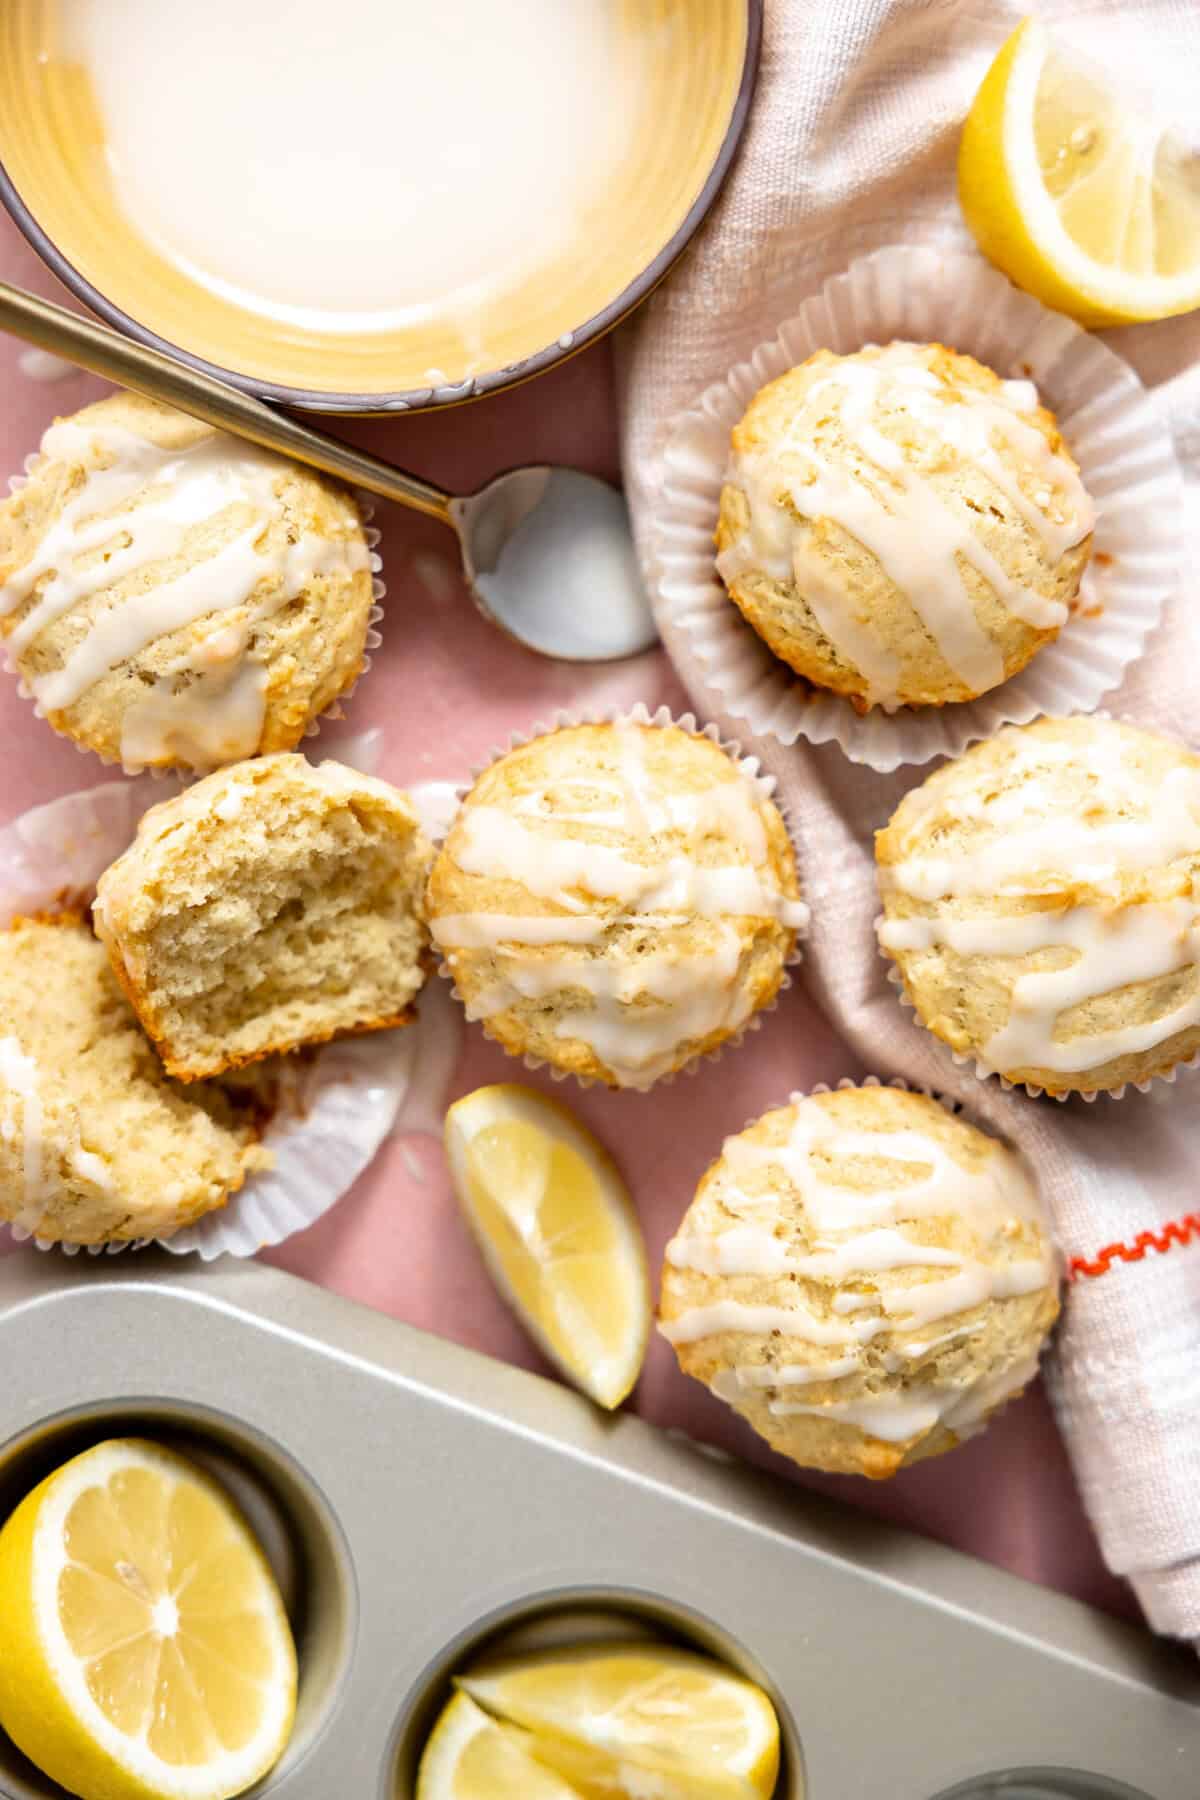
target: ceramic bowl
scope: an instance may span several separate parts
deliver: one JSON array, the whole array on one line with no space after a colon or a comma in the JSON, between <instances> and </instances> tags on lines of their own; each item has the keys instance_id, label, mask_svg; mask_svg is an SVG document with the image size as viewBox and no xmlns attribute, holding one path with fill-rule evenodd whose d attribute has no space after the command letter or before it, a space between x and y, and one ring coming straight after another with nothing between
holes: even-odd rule
<instances>
[{"instance_id":1,"label":"ceramic bowl","mask_svg":"<svg viewBox=\"0 0 1200 1800\"><path fill-rule=\"evenodd\" d=\"M0 198L49 267L93 312L142 341L161 347L270 400L321 412L362 414L423 409L458 403L525 381L587 345L629 313L667 273L711 206L732 157L748 111L761 38L763 0L613 0L617 15L648 68L640 109L606 191L600 218L482 321L483 370L468 368L462 337L448 311L389 332L353 337L297 328L283 334L267 315L252 312L193 283L137 233L118 207L108 175L99 118L84 69L54 52L54 20L63 0L5 0L0 10ZM445 385L429 387L429 370L445 376Z\"/></svg>"}]
</instances>

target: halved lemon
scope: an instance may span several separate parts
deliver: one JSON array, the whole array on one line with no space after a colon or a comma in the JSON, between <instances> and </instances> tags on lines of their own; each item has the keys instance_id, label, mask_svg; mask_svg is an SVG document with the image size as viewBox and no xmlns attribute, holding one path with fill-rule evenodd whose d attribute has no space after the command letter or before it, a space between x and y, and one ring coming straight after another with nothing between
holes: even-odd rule
<instances>
[{"instance_id":1,"label":"halved lemon","mask_svg":"<svg viewBox=\"0 0 1200 1800\"><path fill-rule=\"evenodd\" d=\"M1050 306L1094 327L1164 317L1200 307L1200 159L1157 117L1124 101L1102 72L1072 58L1032 17L1021 24L1001 50L976 96L963 132L959 160L959 193L967 221L984 253L1018 284Z\"/></svg>"},{"instance_id":2,"label":"halved lemon","mask_svg":"<svg viewBox=\"0 0 1200 1800\"><path fill-rule=\"evenodd\" d=\"M457 1685L490 1715L530 1731L534 1753L590 1795L654 1792L664 1800L765 1800L775 1789L779 1767L779 1727L772 1705L761 1689L706 1657L666 1646L635 1643L623 1646L594 1646L486 1662L457 1678Z\"/></svg>"},{"instance_id":3,"label":"halved lemon","mask_svg":"<svg viewBox=\"0 0 1200 1800\"><path fill-rule=\"evenodd\" d=\"M578 1790L526 1753L519 1733L496 1722L464 1694L457 1694L441 1713L423 1752L417 1779L416 1800L579 1800Z\"/></svg>"},{"instance_id":4,"label":"halved lemon","mask_svg":"<svg viewBox=\"0 0 1200 1800\"><path fill-rule=\"evenodd\" d=\"M652 1312L644 1243L630 1196L610 1155L564 1106L518 1084L500 1084L475 1090L449 1108L445 1130L446 1149L456 1192L496 1284L546 1353L571 1381L606 1408L616 1407L636 1382L645 1353Z\"/></svg>"},{"instance_id":5,"label":"halved lemon","mask_svg":"<svg viewBox=\"0 0 1200 1800\"><path fill-rule=\"evenodd\" d=\"M25 1498L0 1533L0 1725L32 1762L69 1792L93 1800L225 1800L253 1785L276 1763L288 1740L294 1713L297 1671L293 1640L277 1586L258 1543L224 1490L188 1461L146 1441L106 1441L65 1464Z\"/></svg>"}]
</instances>

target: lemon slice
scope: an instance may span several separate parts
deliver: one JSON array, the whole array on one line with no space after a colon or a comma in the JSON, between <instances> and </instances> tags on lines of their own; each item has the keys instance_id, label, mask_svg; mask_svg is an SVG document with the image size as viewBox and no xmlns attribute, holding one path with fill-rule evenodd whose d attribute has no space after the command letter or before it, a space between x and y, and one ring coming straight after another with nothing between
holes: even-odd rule
<instances>
[{"instance_id":1,"label":"lemon slice","mask_svg":"<svg viewBox=\"0 0 1200 1800\"><path fill-rule=\"evenodd\" d=\"M638 1643L501 1659L457 1677L457 1685L490 1714L531 1732L534 1753L592 1795L652 1792L662 1800L765 1800L774 1791L779 1769L779 1730L773 1707L760 1689L705 1657L671 1648Z\"/></svg>"},{"instance_id":2,"label":"lemon slice","mask_svg":"<svg viewBox=\"0 0 1200 1800\"><path fill-rule=\"evenodd\" d=\"M967 221L984 253L1016 282L1050 306L1092 326L1157 319L1200 307L1200 161L1158 118L1123 102L1102 73L1070 59L1035 19L1026 19L1000 51L977 95L964 128L959 157L959 193Z\"/></svg>"},{"instance_id":3,"label":"lemon slice","mask_svg":"<svg viewBox=\"0 0 1200 1800\"><path fill-rule=\"evenodd\" d=\"M293 1720L297 1671L293 1641L277 1587L257 1542L224 1491L192 1464L148 1442L115 1439L91 1449L58 1469L25 1499L0 1532L0 1724L34 1764L71 1793L95 1800L223 1800L253 1785L275 1764L287 1742Z\"/></svg>"},{"instance_id":4,"label":"lemon slice","mask_svg":"<svg viewBox=\"0 0 1200 1800\"><path fill-rule=\"evenodd\" d=\"M651 1309L645 1250L637 1218L621 1176L605 1150L564 1106L520 1085L502 1084L478 1089L450 1107L445 1127L446 1147L455 1188L494 1280L533 1336L564 1374L604 1407L616 1407L635 1384L645 1353Z\"/></svg>"},{"instance_id":5,"label":"lemon slice","mask_svg":"<svg viewBox=\"0 0 1200 1800\"><path fill-rule=\"evenodd\" d=\"M533 1759L523 1748L523 1735L494 1721L465 1694L457 1694L443 1710L425 1747L418 1773L415 1800L519 1800L579 1800L579 1792L551 1770Z\"/></svg>"}]
</instances>

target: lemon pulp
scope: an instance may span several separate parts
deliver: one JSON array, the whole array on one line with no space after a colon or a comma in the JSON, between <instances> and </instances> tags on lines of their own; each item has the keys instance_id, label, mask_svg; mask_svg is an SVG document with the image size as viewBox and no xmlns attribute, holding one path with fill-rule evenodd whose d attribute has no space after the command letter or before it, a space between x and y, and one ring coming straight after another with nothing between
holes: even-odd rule
<instances>
[{"instance_id":1,"label":"lemon pulp","mask_svg":"<svg viewBox=\"0 0 1200 1800\"><path fill-rule=\"evenodd\" d=\"M258 1781L280 1756L290 1732L296 1691L296 1655L280 1596L262 1552L240 1514L218 1485L186 1460L141 1440L114 1440L85 1453L57 1471L25 1500L0 1533L0 1607L7 1625L0 1641L0 1723L31 1760L68 1790L94 1800L224 1800Z\"/></svg>"},{"instance_id":2,"label":"lemon pulp","mask_svg":"<svg viewBox=\"0 0 1200 1800\"><path fill-rule=\"evenodd\" d=\"M959 191L966 219L984 252L1017 283L1047 303L1093 326L1164 317L1200 306L1200 161L1163 123L1125 102L1104 72L1071 58L1033 18L1016 29L989 70L966 121L959 156Z\"/></svg>"},{"instance_id":3,"label":"lemon pulp","mask_svg":"<svg viewBox=\"0 0 1200 1800\"><path fill-rule=\"evenodd\" d=\"M603 1406L616 1406L638 1378L649 1329L650 1299L644 1247L628 1192L608 1154L564 1107L535 1091L512 1083L479 1089L454 1104L446 1119L446 1144L456 1190L494 1278L533 1335L563 1372Z\"/></svg>"},{"instance_id":4,"label":"lemon pulp","mask_svg":"<svg viewBox=\"0 0 1200 1800\"><path fill-rule=\"evenodd\" d=\"M578 1791L526 1752L521 1735L489 1718L466 1694L457 1694L445 1707L429 1737L418 1772L415 1800L516 1800L577 1800Z\"/></svg>"},{"instance_id":5,"label":"lemon pulp","mask_svg":"<svg viewBox=\"0 0 1200 1800\"><path fill-rule=\"evenodd\" d=\"M470 1670L458 1678L458 1686L490 1714L530 1733L533 1752L590 1796L653 1790L667 1800L762 1800L773 1793L779 1770L779 1730L774 1710L762 1690L706 1657L664 1646L631 1643L508 1658Z\"/></svg>"}]
</instances>

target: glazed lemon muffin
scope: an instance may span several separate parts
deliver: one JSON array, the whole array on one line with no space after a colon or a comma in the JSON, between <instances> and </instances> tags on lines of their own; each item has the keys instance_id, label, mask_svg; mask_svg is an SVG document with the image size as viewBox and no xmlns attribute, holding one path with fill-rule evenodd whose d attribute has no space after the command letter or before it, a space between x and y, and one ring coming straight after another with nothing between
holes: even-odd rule
<instances>
[{"instance_id":1,"label":"glazed lemon muffin","mask_svg":"<svg viewBox=\"0 0 1200 1800\"><path fill-rule=\"evenodd\" d=\"M773 652L807 681L847 697L859 711L970 701L1018 672L1065 625L1090 553L1094 511L1054 419L1028 381L1005 381L970 357L937 345L895 343L842 357L823 350L760 390L735 429L716 536L717 566L735 605Z\"/></svg>"},{"instance_id":2,"label":"glazed lemon muffin","mask_svg":"<svg viewBox=\"0 0 1200 1800\"><path fill-rule=\"evenodd\" d=\"M26 483L0 506L0 625L12 665L52 726L81 745L132 767L209 769L248 755L296 747L311 722L353 684L362 669L372 603L370 556L358 507L350 495L322 477L150 400L119 392L50 427Z\"/></svg>"},{"instance_id":3,"label":"glazed lemon muffin","mask_svg":"<svg viewBox=\"0 0 1200 1800\"><path fill-rule=\"evenodd\" d=\"M1104 717L1070 717L1005 730L942 768L906 796L875 843L884 914L878 933L922 1022L960 1054L1008 1080L1059 1094L1113 1090L1168 1072L1200 1047L1200 757L1178 743Z\"/></svg>"},{"instance_id":4,"label":"glazed lemon muffin","mask_svg":"<svg viewBox=\"0 0 1200 1800\"><path fill-rule=\"evenodd\" d=\"M301 756L280 753L220 770L143 815L134 843L99 879L93 919L134 1010L172 1076L191 1082L305 1045L406 1024L427 973L427 937L420 906L431 853L408 797L388 784L328 761L315 768Z\"/></svg>"},{"instance_id":5,"label":"glazed lemon muffin","mask_svg":"<svg viewBox=\"0 0 1200 1800\"><path fill-rule=\"evenodd\" d=\"M1059 1269L1035 1190L1020 1161L1005 1147L923 1095L873 1085L795 1099L726 1141L665 1253L659 1326L685 1370L734 1407L771 1446L802 1466L881 1479L912 1462L952 1449L1035 1377L1041 1348L1058 1312Z\"/></svg>"},{"instance_id":6,"label":"glazed lemon muffin","mask_svg":"<svg viewBox=\"0 0 1200 1800\"><path fill-rule=\"evenodd\" d=\"M254 1169L270 1166L272 1158L258 1141L272 1097L269 1077L236 1087L205 1083L184 1089L167 1077L120 990L103 947L78 916L17 922L0 935L0 1217L46 1242L91 1245L167 1236L224 1204Z\"/></svg>"},{"instance_id":7,"label":"glazed lemon muffin","mask_svg":"<svg viewBox=\"0 0 1200 1800\"><path fill-rule=\"evenodd\" d=\"M678 727L628 723L567 726L512 750L483 773L469 793L433 866L426 899L430 931L471 1017L514 1055L531 1055L563 1071L620 1087L644 1088L734 1035L778 992L807 911L799 899L794 857L782 818L756 782L713 741Z\"/></svg>"}]
</instances>

